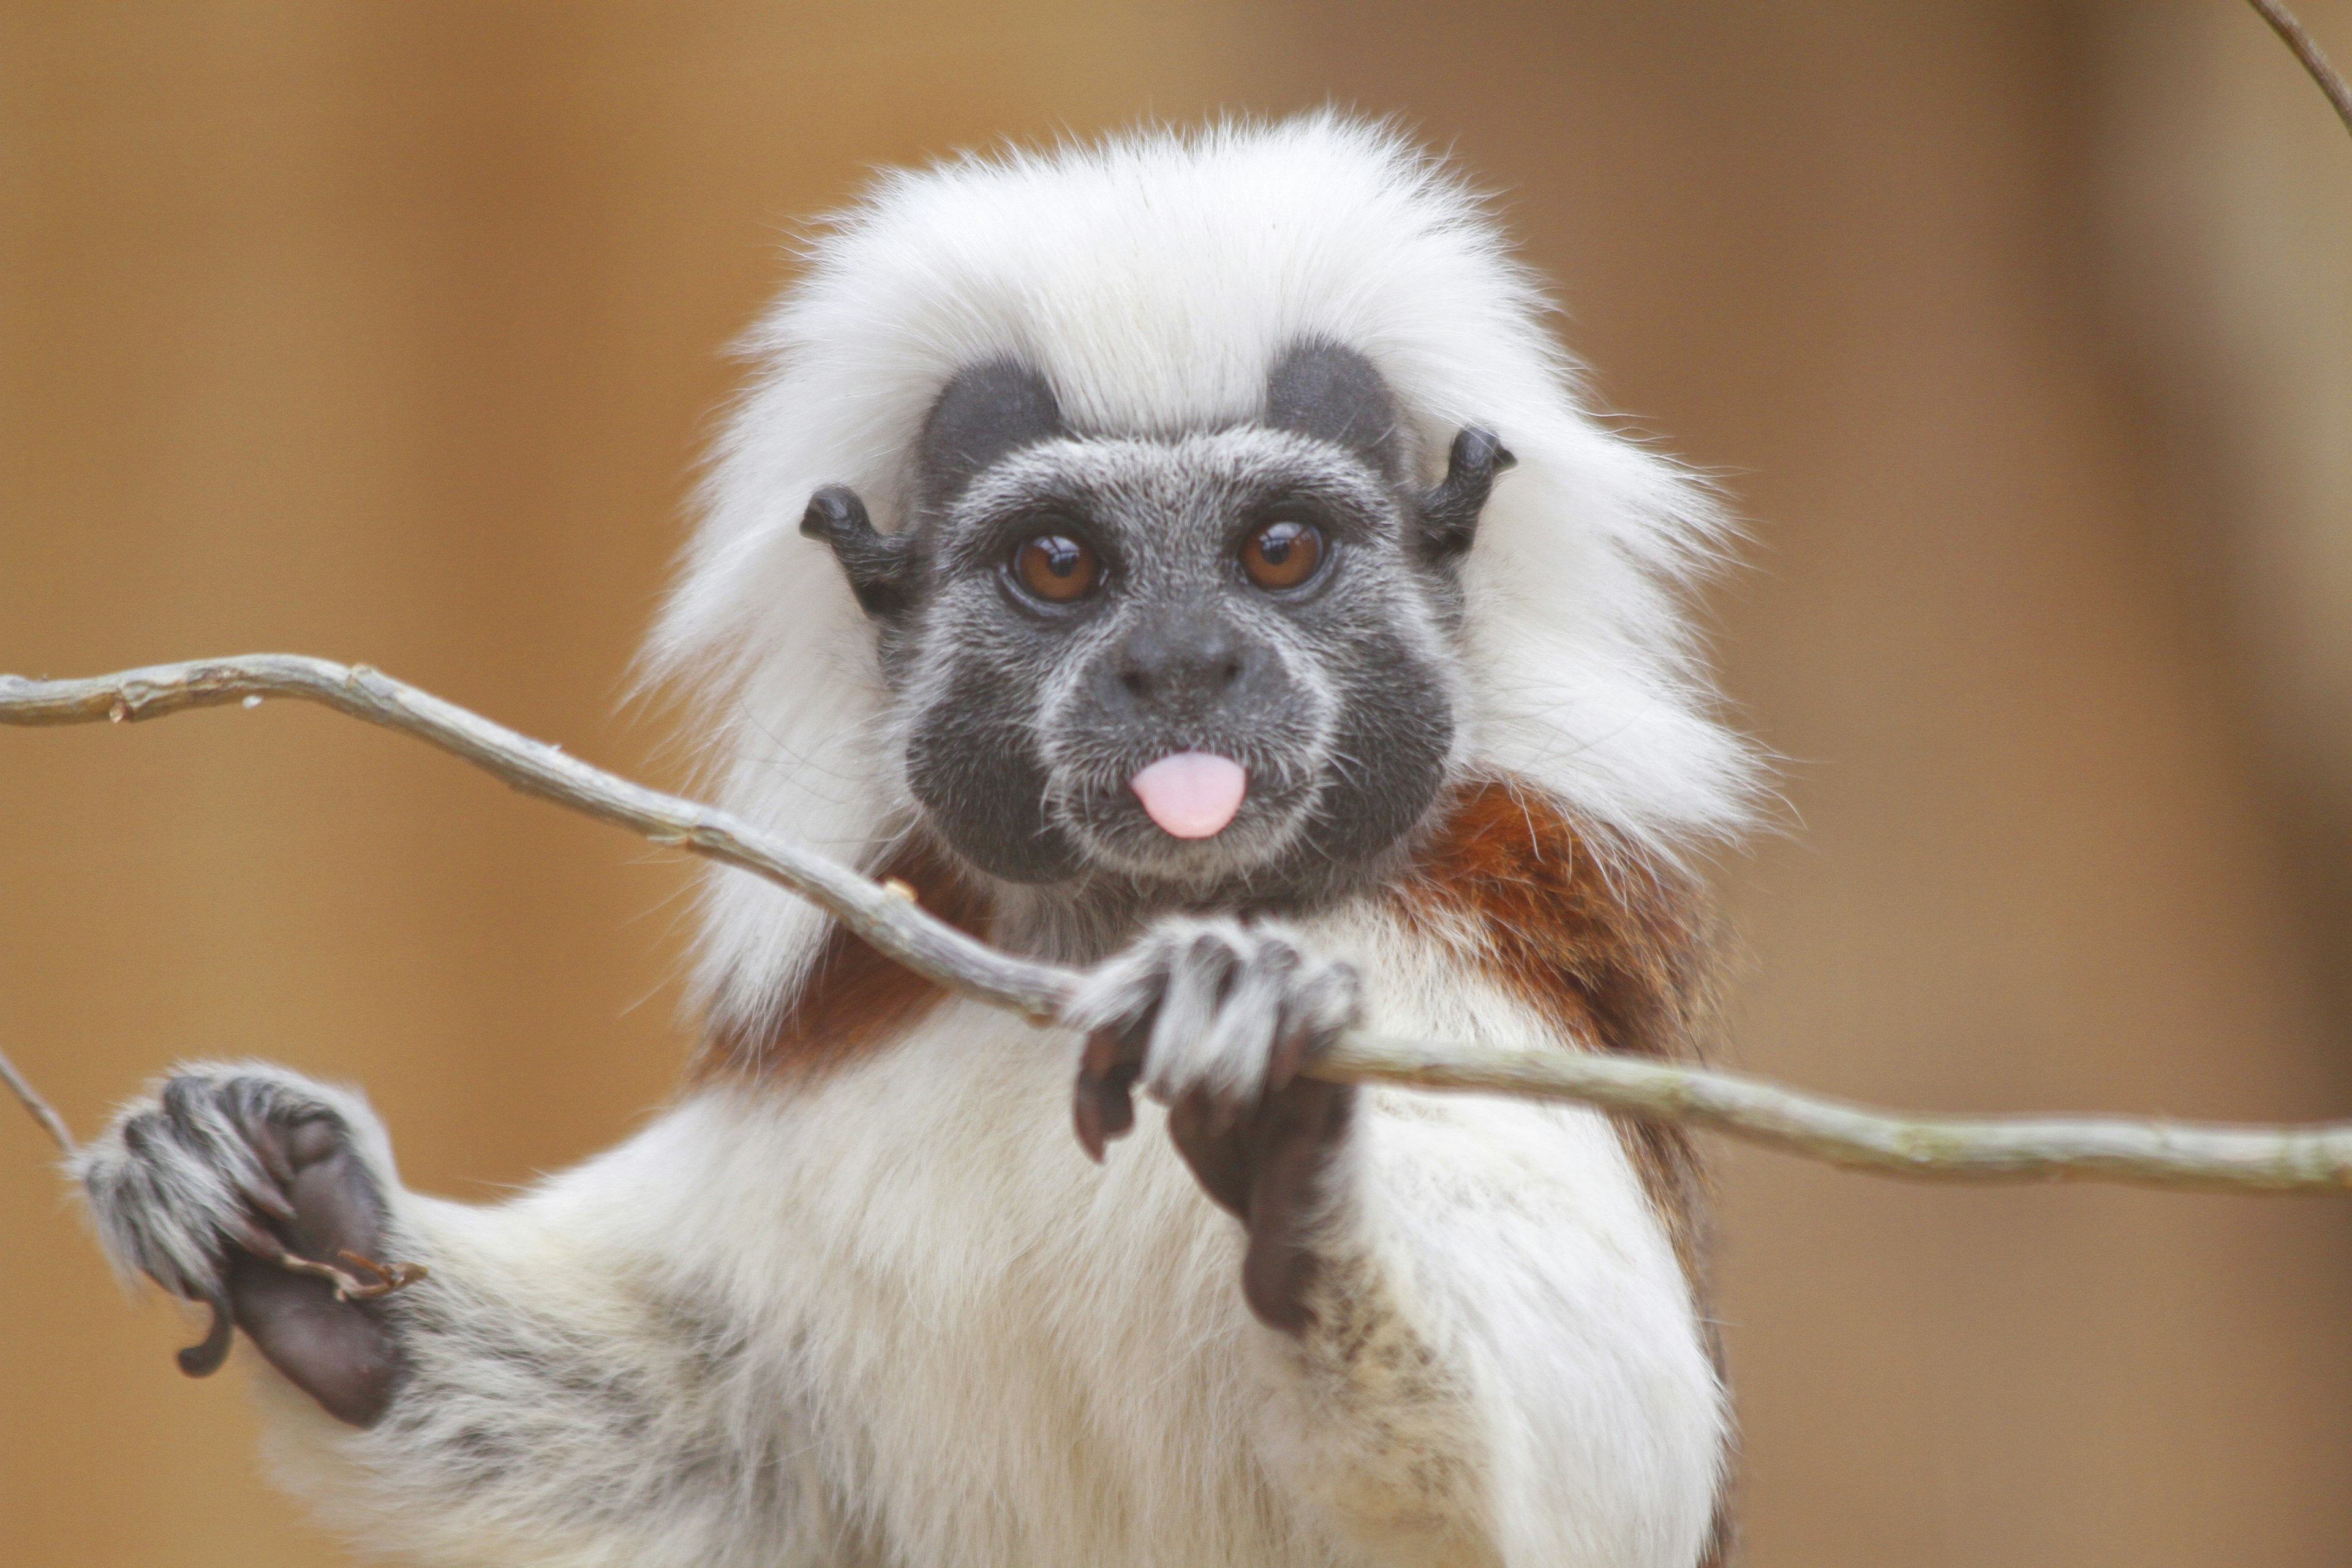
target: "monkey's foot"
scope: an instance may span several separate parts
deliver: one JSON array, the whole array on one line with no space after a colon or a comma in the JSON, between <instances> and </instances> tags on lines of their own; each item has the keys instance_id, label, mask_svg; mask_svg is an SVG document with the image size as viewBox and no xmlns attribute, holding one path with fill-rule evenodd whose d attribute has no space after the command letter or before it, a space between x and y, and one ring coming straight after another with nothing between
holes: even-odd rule
<instances>
[{"instance_id":1,"label":"monkey's foot","mask_svg":"<svg viewBox=\"0 0 2352 1568\"><path fill-rule=\"evenodd\" d=\"M182 1369L199 1377L217 1369L227 1353L232 1327L243 1329L271 1364L339 1419L363 1427L382 1417L402 1370L397 1340L376 1300L425 1277L417 1264L382 1263L386 1211L383 1184L357 1147L352 1118L365 1110L293 1074L267 1068L192 1070L173 1076L156 1098L127 1106L106 1133L81 1151L75 1169L117 1264L142 1271L175 1294L210 1305L215 1323L205 1342L180 1352Z\"/></svg>"},{"instance_id":2,"label":"monkey's foot","mask_svg":"<svg viewBox=\"0 0 2352 1568\"><path fill-rule=\"evenodd\" d=\"M1093 971L1068 1016L1090 1031L1074 1092L1074 1118L1080 1142L1099 1161L1107 1142L1130 1130L1136 1085L1170 1108L1170 1130L1178 1150L1211 1198L1244 1220L1250 1236L1243 1269L1244 1296L1256 1315L1274 1327L1297 1331L1311 1316L1305 1299L1316 1259L1310 1243L1324 1177L1337 1155L1353 1116L1355 1089L1298 1076L1305 1066L1360 1014L1361 982L1348 964L1309 958L1282 930L1225 919L1184 918L1156 925L1135 947Z\"/></svg>"}]
</instances>

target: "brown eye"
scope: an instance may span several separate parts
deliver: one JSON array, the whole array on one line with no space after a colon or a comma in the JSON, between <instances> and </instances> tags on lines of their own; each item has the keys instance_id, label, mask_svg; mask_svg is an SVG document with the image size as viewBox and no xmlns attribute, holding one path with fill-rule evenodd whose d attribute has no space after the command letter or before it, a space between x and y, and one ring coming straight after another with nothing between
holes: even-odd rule
<instances>
[{"instance_id":1,"label":"brown eye","mask_svg":"<svg viewBox=\"0 0 2352 1568\"><path fill-rule=\"evenodd\" d=\"M1264 525L1245 542L1240 553L1241 563L1251 580L1262 588L1281 589L1297 586L1312 577L1324 555L1323 535L1311 524L1285 519Z\"/></svg>"},{"instance_id":2,"label":"brown eye","mask_svg":"<svg viewBox=\"0 0 2352 1568\"><path fill-rule=\"evenodd\" d=\"M1038 597L1055 603L1072 602L1093 589L1101 574L1096 553L1085 542L1062 535L1042 535L1026 540L1016 551L1013 568L1025 588Z\"/></svg>"}]
</instances>

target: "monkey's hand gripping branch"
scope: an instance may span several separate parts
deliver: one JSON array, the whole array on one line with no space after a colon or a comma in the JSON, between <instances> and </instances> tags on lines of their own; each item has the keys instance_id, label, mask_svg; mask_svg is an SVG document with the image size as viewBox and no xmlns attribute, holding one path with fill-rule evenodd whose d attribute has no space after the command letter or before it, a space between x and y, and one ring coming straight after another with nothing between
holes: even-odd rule
<instances>
[{"instance_id":1,"label":"monkey's hand gripping branch","mask_svg":"<svg viewBox=\"0 0 2352 1568\"><path fill-rule=\"evenodd\" d=\"M2277 1127L2182 1123L2114 1117L1941 1117L1881 1110L1803 1094L1750 1077L1620 1057L1481 1044L1396 1040L1353 1033L1341 1036L1307 1071L1318 1079L1570 1099L1618 1113L1706 1127L1769 1148L1875 1173L1959 1182L2082 1179L2234 1192L2352 1192L2352 1123ZM767 836L730 815L625 780L372 668L290 655L258 655L158 666L83 679L41 680L0 674L0 723L24 726L143 720L188 710L281 696L312 701L432 743L528 792L669 845L760 874L816 902L882 952L953 992L1018 1013L1040 1025L1057 1022L1079 976L994 950L922 911L902 884L877 884L832 859ZM360 1290L398 1288L387 1277Z\"/></svg>"}]
</instances>

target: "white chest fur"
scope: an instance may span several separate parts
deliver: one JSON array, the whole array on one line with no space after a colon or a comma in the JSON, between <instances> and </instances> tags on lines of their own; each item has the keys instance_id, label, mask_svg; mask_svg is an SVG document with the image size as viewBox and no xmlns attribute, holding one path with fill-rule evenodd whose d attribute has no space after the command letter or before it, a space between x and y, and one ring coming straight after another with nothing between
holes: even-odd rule
<instances>
[{"instance_id":1,"label":"white chest fur","mask_svg":"<svg viewBox=\"0 0 2352 1568\"><path fill-rule=\"evenodd\" d=\"M667 1288L719 1293L771 1387L793 1391L788 1419L856 1531L906 1561L944 1564L1330 1563L1360 1551L1364 1535L1330 1513L1381 1506L1360 1494L1411 1479L1350 1475L1349 1441L1324 1444L1323 1424L1379 1416L1326 1386L1293 1343L1251 1319L1236 1287L1242 1227L1204 1197L1171 1152L1152 1109L1100 1168L1085 1159L1068 1131L1067 1099L1076 1043L971 1004L949 1003L903 1042L810 1089L709 1093L564 1183L575 1202L625 1226L637 1258L699 1260ZM1465 1448L1485 1532L1508 1561L1687 1563L1706 1521L1721 1435L1717 1397L1671 1247L1608 1123L1590 1111L1387 1090L1371 1096L1348 1169L1340 1224L1444 1367L1459 1409L1428 1441ZM1444 980L1434 957L1399 939L1361 929L1321 933L1356 950L1372 983L1373 1026L1457 1037L1540 1038L1536 1017L1495 992Z\"/></svg>"}]
</instances>

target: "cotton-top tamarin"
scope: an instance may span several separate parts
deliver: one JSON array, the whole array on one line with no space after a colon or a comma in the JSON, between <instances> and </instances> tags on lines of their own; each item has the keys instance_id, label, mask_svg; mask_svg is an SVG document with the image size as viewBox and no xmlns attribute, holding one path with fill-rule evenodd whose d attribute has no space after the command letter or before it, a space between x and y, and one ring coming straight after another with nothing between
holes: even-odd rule
<instances>
[{"instance_id":1,"label":"cotton-top tamarin","mask_svg":"<svg viewBox=\"0 0 2352 1568\"><path fill-rule=\"evenodd\" d=\"M1299 1070L1341 1028L1561 1050L1685 1055L1705 1026L1708 928L1687 855L1739 829L1753 782L1749 752L1717 721L1679 599L1720 531L1698 487L1584 412L1536 287L1458 177L1384 128L1327 114L982 157L890 175L810 244L805 272L751 337L761 370L719 443L698 531L652 644L658 668L701 683L720 805L911 884L927 906L1003 946L1089 969L1067 1027L1045 1030L930 988L773 887L730 870L709 881L698 980L708 1046L670 1109L619 1148L496 1206L456 1205L404 1188L383 1128L357 1095L263 1065L195 1064L126 1110L78 1171L120 1267L221 1310L260 1352L279 1472L370 1546L436 1563L1066 1568L1439 1563L1677 1568L1720 1559L1728 1419L1702 1292L1700 1179L1683 1137L1567 1105L1334 1086ZM423 1264L428 1279L364 1302L272 1261L285 1250Z\"/></svg>"}]
</instances>

